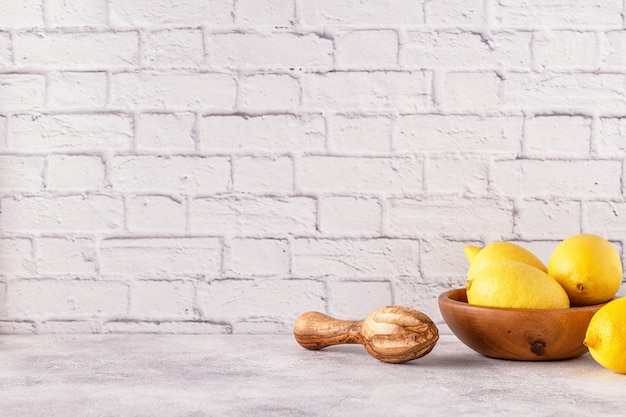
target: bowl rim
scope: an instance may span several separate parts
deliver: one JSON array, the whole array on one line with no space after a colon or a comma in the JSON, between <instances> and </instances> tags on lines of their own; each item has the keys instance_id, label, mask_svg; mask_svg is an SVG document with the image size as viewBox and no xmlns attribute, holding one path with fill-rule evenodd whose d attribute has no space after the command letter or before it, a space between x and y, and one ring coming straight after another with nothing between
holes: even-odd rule
<instances>
[{"instance_id":1,"label":"bowl rim","mask_svg":"<svg viewBox=\"0 0 626 417\"><path fill-rule=\"evenodd\" d=\"M445 291L439 295L438 300L439 304L446 303L453 305L462 306L462 308L469 308L479 310L499 311L516 312L554 313L559 312L563 313L570 312L598 309L616 298L614 297L604 303L582 306L572 306L568 308L552 309L524 308L516 308L498 307L475 305L454 299L450 297L451 294L461 292L466 295L466 287L459 287L451 289Z\"/></svg>"}]
</instances>

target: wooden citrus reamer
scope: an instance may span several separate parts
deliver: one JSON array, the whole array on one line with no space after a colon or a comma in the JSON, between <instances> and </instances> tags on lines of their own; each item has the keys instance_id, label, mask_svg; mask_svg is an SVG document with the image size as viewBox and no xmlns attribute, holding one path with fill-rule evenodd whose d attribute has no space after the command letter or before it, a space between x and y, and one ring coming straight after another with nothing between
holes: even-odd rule
<instances>
[{"instance_id":1,"label":"wooden citrus reamer","mask_svg":"<svg viewBox=\"0 0 626 417\"><path fill-rule=\"evenodd\" d=\"M318 350L329 346L343 344L362 344L369 354L379 360L391 363L402 363L419 358L429 353L434 347L438 339L438 329L429 317L423 313L407 307L399 306L387 306L375 310L369 314L363 322L339 320L318 312L307 312L299 316L294 325L294 335L297 342L306 349L313 350Z\"/></svg>"}]
</instances>

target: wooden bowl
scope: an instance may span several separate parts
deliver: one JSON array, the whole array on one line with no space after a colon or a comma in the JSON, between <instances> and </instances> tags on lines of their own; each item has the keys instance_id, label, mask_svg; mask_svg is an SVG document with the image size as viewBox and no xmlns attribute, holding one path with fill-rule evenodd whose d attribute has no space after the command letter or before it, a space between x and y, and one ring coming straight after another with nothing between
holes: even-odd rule
<instances>
[{"instance_id":1,"label":"wooden bowl","mask_svg":"<svg viewBox=\"0 0 626 417\"><path fill-rule=\"evenodd\" d=\"M575 307L567 309L511 309L476 306L468 304L465 287L442 293L438 299L439 308L445 321L453 333L468 347L485 356L502 359L534 361L559 360L574 358L586 353L588 349L583 343L589 321L595 312L606 303L591 306Z\"/></svg>"}]
</instances>

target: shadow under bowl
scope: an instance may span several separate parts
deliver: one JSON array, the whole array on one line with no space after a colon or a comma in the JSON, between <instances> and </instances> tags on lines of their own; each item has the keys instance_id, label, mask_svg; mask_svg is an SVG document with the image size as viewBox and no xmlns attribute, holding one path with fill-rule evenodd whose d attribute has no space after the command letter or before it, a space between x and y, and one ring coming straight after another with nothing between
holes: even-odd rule
<instances>
[{"instance_id":1,"label":"shadow under bowl","mask_svg":"<svg viewBox=\"0 0 626 417\"><path fill-rule=\"evenodd\" d=\"M443 292L438 299L439 308L445 321L451 330L465 345L484 356L501 359L533 361L560 360L575 358L587 352L587 348L583 343L589 322L594 313L606 303L590 306L574 307L566 309L515 309L478 306L468 304L465 287Z\"/></svg>"}]
</instances>

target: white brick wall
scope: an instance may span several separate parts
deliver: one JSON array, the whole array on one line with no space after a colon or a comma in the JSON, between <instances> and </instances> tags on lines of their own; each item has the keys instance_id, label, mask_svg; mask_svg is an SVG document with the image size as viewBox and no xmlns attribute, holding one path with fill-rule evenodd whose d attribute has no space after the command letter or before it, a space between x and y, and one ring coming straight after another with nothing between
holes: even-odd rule
<instances>
[{"instance_id":1,"label":"white brick wall","mask_svg":"<svg viewBox=\"0 0 626 417\"><path fill-rule=\"evenodd\" d=\"M462 247L497 240L514 240L537 252L545 261L558 240L583 231L608 237L624 255L626 223L626 10L622 0L448 0L357 1L353 0L0 0L0 332L33 333L111 332L200 333L288 333L297 314L313 310L356 320L382 304L397 303L420 309L442 324L435 298L445 289L463 285L466 266Z\"/></svg>"}]
</instances>

